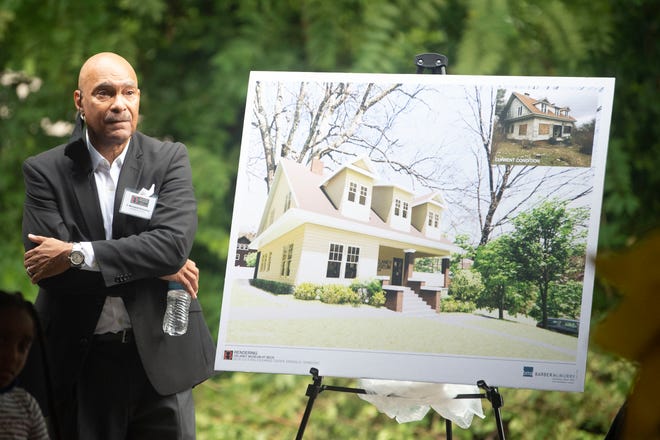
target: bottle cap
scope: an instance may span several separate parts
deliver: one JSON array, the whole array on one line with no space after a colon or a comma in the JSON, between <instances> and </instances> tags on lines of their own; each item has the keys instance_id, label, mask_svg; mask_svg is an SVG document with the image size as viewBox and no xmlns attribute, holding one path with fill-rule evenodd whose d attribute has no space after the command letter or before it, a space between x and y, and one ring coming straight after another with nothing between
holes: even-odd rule
<instances>
[{"instance_id":1,"label":"bottle cap","mask_svg":"<svg viewBox=\"0 0 660 440\"><path fill-rule=\"evenodd\" d=\"M168 290L185 290L185 287L181 284L177 282L173 281L169 281L168 284Z\"/></svg>"}]
</instances>

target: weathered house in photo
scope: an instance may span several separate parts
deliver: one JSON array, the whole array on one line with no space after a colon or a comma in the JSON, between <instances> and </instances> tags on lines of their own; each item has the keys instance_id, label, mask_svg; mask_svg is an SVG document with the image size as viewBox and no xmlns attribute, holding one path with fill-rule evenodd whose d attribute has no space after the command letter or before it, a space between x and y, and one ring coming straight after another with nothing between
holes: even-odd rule
<instances>
[{"instance_id":1,"label":"weathered house in photo","mask_svg":"<svg viewBox=\"0 0 660 440\"><path fill-rule=\"evenodd\" d=\"M576 119L569 115L570 108L551 103L545 98L537 99L525 94L513 92L509 98L500 115L500 123L507 139L518 141L546 141L559 142L569 140L575 128Z\"/></svg>"}]
</instances>

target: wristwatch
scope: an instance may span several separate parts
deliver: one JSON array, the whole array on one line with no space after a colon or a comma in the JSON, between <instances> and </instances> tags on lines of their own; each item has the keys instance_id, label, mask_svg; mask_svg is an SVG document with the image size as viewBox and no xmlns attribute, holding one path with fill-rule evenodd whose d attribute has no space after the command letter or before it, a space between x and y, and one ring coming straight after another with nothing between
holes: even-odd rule
<instances>
[{"instance_id":1,"label":"wristwatch","mask_svg":"<svg viewBox=\"0 0 660 440\"><path fill-rule=\"evenodd\" d=\"M68 257L72 268L78 268L82 267L85 262L85 257L82 251L82 246L78 243L73 243L73 247L71 252Z\"/></svg>"}]
</instances>

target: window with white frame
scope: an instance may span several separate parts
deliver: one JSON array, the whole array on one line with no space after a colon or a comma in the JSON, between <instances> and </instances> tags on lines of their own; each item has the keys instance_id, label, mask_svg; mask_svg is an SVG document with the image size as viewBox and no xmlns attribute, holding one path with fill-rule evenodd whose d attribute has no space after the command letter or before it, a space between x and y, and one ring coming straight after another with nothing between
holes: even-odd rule
<instances>
[{"instance_id":1,"label":"window with white frame","mask_svg":"<svg viewBox=\"0 0 660 440\"><path fill-rule=\"evenodd\" d=\"M354 182L349 182L348 199L349 201L353 202L356 200L357 188L357 184Z\"/></svg>"},{"instance_id":2,"label":"window with white frame","mask_svg":"<svg viewBox=\"0 0 660 440\"><path fill-rule=\"evenodd\" d=\"M266 272L270 271L270 264L272 256L272 252L267 252L269 253L263 253L261 257L260 264L260 269L259 267L260 272Z\"/></svg>"},{"instance_id":3,"label":"window with white frame","mask_svg":"<svg viewBox=\"0 0 660 440\"><path fill-rule=\"evenodd\" d=\"M361 184L360 189L359 204L364 205L366 205L366 202L368 194L368 190L366 186L362 185Z\"/></svg>"},{"instance_id":4,"label":"window with white frame","mask_svg":"<svg viewBox=\"0 0 660 440\"><path fill-rule=\"evenodd\" d=\"M331 243L330 246L327 267L326 273L326 277L331 278L340 278L341 264L343 260L343 245L339 244Z\"/></svg>"},{"instance_id":5,"label":"window with white frame","mask_svg":"<svg viewBox=\"0 0 660 440\"><path fill-rule=\"evenodd\" d=\"M357 270L359 259L359 248L352 246L347 246L347 251L344 277L348 279L356 278L357 274Z\"/></svg>"},{"instance_id":6,"label":"window with white frame","mask_svg":"<svg viewBox=\"0 0 660 440\"><path fill-rule=\"evenodd\" d=\"M428 225L429 227L433 226L434 213L433 212L429 212L428 217Z\"/></svg>"},{"instance_id":7,"label":"window with white frame","mask_svg":"<svg viewBox=\"0 0 660 440\"><path fill-rule=\"evenodd\" d=\"M292 258L293 248L293 244L283 246L282 251L282 257L280 275L284 277L290 276L290 271Z\"/></svg>"},{"instance_id":8,"label":"window with white frame","mask_svg":"<svg viewBox=\"0 0 660 440\"><path fill-rule=\"evenodd\" d=\"M403 218L407 218L408 214L409 206L408 202L403 201L399 199L395 199L394 215L396 216L400 216Z\"/></svg>"}]
</instances>

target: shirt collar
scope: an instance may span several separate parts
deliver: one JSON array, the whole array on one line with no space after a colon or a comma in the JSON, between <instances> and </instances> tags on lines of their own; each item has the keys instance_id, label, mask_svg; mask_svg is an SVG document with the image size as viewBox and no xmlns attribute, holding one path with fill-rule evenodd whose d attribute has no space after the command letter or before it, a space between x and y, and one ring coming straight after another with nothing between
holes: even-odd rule
<instances>
[{"instance_id":1,"label":"shirt collar","mask_svg":"<svg viewBox=\"0 0 660 440\"><path fill-rule=\"evenodd\" d=\"M88 132L89 131L85 130L85 143L90 154L91 160L92 169L96 170L100 163L104 162L107 163L107 161L93 146L89 138ZM128 150L130 146L130 138L122 152L115 160L118 167L121 168L125 159Z\"/></svg>"}]
</instances>

